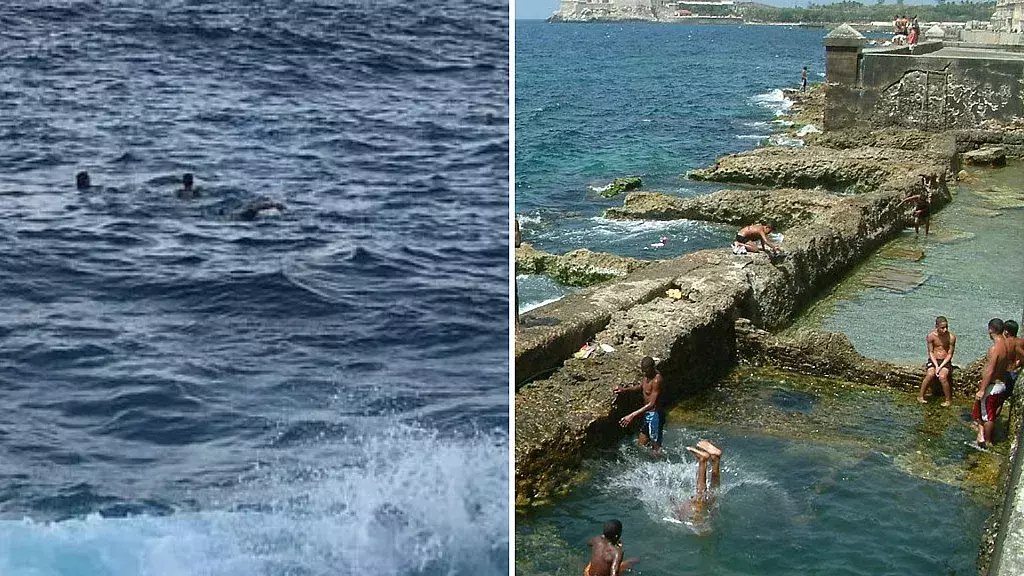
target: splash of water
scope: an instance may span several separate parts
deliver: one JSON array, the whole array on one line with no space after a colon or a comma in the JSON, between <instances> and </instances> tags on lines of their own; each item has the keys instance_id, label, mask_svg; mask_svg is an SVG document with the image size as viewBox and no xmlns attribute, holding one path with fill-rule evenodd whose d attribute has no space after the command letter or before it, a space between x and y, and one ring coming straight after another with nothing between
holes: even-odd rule
<instances>
[{"instance_id":1,"label":"splash of water","mask_svg":"<svg viewBox=\"0 0 1024 576\"><path fill-rule=\"evenodd\" d=\"M0 574L34 576L78 575L83 576L187 576L375 574L391 576L429 574L464 575L508 574L508 439L500 432L463 440L445 439L434 433L407 429L364 441L361 464L284 470L242 483L218 509L159 516L108 518L95 515L58 522L38 522L31 519L0 522Z\"/></svg>"}]
</instances>

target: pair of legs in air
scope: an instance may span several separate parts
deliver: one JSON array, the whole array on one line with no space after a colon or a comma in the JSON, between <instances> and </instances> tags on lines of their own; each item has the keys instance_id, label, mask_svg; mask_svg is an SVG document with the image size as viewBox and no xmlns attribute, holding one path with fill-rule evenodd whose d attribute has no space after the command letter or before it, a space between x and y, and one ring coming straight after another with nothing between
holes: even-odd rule
<instances>
[{"instance_id":1,"label":"pair of legs in air","mask_svg":"<svg viewBox=\"0 0 1024 576\"><path fill-rule=\"evenodd\" d=\"M702 440L695 446L689 446L685 448L698 458L698 467L696 479L696 496L676 508L676 516L680 521L692 520L696 522L702 521L709 505L713 499L713 491L720 486L720 461L723 451L707 440ZM709 460L711 464L711 481L709 486L707 479L707 473Z\"/></svg>"},{"instance_id":2,"label":"pair of legs in air","mask_svg":"<svg viewBox=\"0 0 1024 576\"><path fill-rule=\"evenodd\" d=\"M720 483L720 458L722 454L721 450L707 440L701 440L696 447L688 446L686 449L695 455L698 459L697 484L697 500L704 500L708 499L707 467L709 459L711 461L712 473L710 488L715 489L719 487Z\"/></svg>"}]
</instances>

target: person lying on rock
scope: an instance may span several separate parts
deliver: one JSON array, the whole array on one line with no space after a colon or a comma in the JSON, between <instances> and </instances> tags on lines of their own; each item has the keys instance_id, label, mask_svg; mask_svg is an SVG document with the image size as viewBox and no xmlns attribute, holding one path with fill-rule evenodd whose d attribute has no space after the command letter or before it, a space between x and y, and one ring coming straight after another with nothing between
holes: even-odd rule
<instances>
[{"instance_id":1,"label":"person lying on rock","mask_svg":"<svg viewBox=\"0 0 1024 576\"><path fill-rule=\"evenodd\" d=\"M919 234L919 227L922 223L925 227L926 237L929 233L931 196L933 191L932 177L928 175L921 174L923 192L905 198L901 203L914 202L914 211L913 211L915 236Z\"/></svg>"},{"instance_id":2,"label":"person lying on rock","mask_svg":"<svg viewBox=\"0 0 1024 576\"><path fill-rule=\"evenodd\" d=\"M656 369L654 359L648 355L641 360L640 366L643 376L640 384L624 387L617 386L612 389L615 394L642 389L644 404L639 408L619 420L620 427L626 428L639 415L644 415L644 422L640 432L638 442L640 446L652 445L652 452L655 457L660 456L664 420L660 404L663 380L660 372Z\"/></svg>"},{"instance_id":3,"label":"person lying on rock","mask_svg":"<svg viewBox=\"0 0 1024 576\"><path fill-rule=\"evenodd\" d=\"M631 566L639 560L635 558L623 560L624 555L621 541L622 525L620 521L615 518L605 523L602 534L591 538L587 543L591 548L591 559L584 570L584 576L616 576L630 570Z\"/></svg>"},{"instance_id":4,"label":"person lying on rock","mask_svg":"<svg viewBox=\"0 0 1024 576\"><path fill-rule=\"evenodd\" d=\"M922 403L927 403L925 395L928 388L936 378L941 382L945 399L941 406L946 407L951 406L951 377L953 369L952 358L956 343L956 337L948 328L948 321L944 316L938 316L935 321L935 330L928 334L926 338L926 345L928 358L926 364L926 374L921 385L918 401Z\"/></svg>"},{"instance_id":5,"label":"person lying on rock","mask_svg":"<svg viewBox=\"0 0 1024 576\"><path fill-rule=\"evenodd\" d=\"M673 514L677 520L695 525L700 525L708 521L715 504L716 492L720 485L720 459L723 451L707 440L701 440L696 447L690 446L685 448L698 458L698 467L696 477L696 495L682 503L674 504ZM712 474L710 488L707 482L707 468L708 460L711 460Z\"/></svg>"},{"instance_id":6,"label":"person lying on rock","mask_svg":"<svg viewBox=\"0 0 1024 576\"><path fill-rule=\"evenodd\" d=\"M976 401L972 411L972 418L977 431L977 446L983 449L992 444L992 435L996 419L1004 401L1009 395L1006 382L1008 369L1010 368L1010 356L1006 340L1003 335L1004 326L1001 319L993 318L988 325L988 334L993 343L989 350L987 359L975 397Z\"/></svg>"}]
</instances>

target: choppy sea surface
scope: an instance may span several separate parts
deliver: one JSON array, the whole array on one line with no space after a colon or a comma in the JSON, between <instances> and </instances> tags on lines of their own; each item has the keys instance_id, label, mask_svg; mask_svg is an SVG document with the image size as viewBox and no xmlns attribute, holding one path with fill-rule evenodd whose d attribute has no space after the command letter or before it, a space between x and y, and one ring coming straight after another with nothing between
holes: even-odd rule
<instances>
[{"instance_id":1,"label":"choppy sea surface","mask_svg":"<svg viewBox=\"0 0 1024 576\"><path fill-rule=\"evenodd\" d=\"M461 0L398 2L114 0L54 1L0 4L0 167L0 399L0 575L169 575L508 574L508 4ZM242 209L262 196L285 207L247 221ZM200 197L186 201L175 196L184 172L194 172ZM73 177L88 169L94 187L78 192Z\"/></svg>"},{"instance_id":2,"label":"choppy sea surface","mask_svg":"<svg viewBox=\"0 0 1024 576\"><path fill-rule=\"evenodd\" d=\"M807 66L811 83L824 80L824 29L777 26L732 26L632 23L598 24L561 24L516 20L515 208L525 242L548 252L563 253L580 247L643 259L661 259L728 244L736 233L732 227L686 220L666 222L615 221L600 217L605 208L622 205L622 198L604 199L597 192L618 176L640 176L644 189L688 196L711 192L719 186L687 181L684 173L713 162L717 157L766 143L781 130L790 103L780 88L799 88L802 67ZM518 277L519 305L525 310L565 294L567 289L539 276Z\"/></svg>"}]
</instances>

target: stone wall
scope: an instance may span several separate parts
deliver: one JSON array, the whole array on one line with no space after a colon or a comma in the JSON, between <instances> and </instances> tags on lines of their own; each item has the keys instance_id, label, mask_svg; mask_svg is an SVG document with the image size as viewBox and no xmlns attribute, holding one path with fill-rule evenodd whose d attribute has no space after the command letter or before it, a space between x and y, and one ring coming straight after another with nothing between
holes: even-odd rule
<instances>
[{"instance_id":1,"label":"stone wall","mask_svg":"<svg viewBox=\"0 0 1024 576\"><path fill-rule=\"evenodd\" d=\"M835 129L866 125L877 128L892 126L934 131L975 128L985 121L1009 122L1024 115L1024 102L1021 97L1021 89L1024 84L1024 60L1004 52L961 48L944 50L943 42L926 42L913 47L897 47L886 49L857 49L856 63L850 56L850 46L826 46L826 74L830 82L826 95L825 129Z\"/></svg>"}]
</instances>

